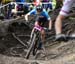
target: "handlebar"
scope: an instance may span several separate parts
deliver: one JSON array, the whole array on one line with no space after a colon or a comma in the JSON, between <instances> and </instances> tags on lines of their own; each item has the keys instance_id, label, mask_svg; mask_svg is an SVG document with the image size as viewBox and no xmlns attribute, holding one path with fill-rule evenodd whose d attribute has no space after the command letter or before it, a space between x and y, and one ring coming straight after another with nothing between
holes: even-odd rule
<instances>
[{"instance_id":1,"label":"handlebar","mask_svg":"<svg viewBox=\"0 0 75 64\"><path fill-rule=\"evenodd\" d=\"M42 28L46 31L44 32L49 32L52 31L48 28L44 28L46 27Z\"/></svg>"},{"instance_id":2,"label":"handlebar","mask_svg":"<svg viewBox=\"0 0 75 64\"><path fill-rule=\"evenodd\" d=\"M37 31L45 30L45 32L50 32L51 30L45 27L38 26L34 26L34 29L39 30Z\"/></svg>"}]
</instances>

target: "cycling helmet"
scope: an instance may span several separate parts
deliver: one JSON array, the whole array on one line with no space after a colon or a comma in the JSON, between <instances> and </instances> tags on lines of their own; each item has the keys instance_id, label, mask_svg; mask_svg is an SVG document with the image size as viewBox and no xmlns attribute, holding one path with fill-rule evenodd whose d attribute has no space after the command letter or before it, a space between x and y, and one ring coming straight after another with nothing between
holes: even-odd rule
<instances>
[{"instance_id":1,"label":"cycling helmet","mask_svg":"<svg viewBox=\"0 0 75 64\"><path fill-rule=\"evenodd\" d=\"M43 9L43 7L39 5L37 7L36 5L36 10L41 12Z\"/></svg>"}]
</instances>

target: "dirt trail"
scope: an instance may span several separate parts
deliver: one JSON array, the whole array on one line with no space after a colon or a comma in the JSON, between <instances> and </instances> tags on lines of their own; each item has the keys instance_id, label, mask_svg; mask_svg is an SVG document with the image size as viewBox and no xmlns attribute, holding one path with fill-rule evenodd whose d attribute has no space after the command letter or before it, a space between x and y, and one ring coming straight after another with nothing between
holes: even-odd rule
<instances>
[{"instance_id":1,"label":"dirt trail","mask_svg":"<svg viewBox=\"0 0 75 64\"><path fill-rule=\"evenodd\" d=\"M38 64L75 64L75 39L71 39L66 42L53 42L54 37L53 39L52 36L54 36L55 32L54 30L54 26L53 25L53 30L49 33L48 37L50 37L50 41L48 42L47 43L45 47L46 48L46 52L45 50L46 54L45 55L41 54L40 53L36 59L33 58L35 57L31 55L30 59L26 60L25 57L26 52L24 51L29 50L24 46L22 45L24 44L19 43L22 41L25 45L29 39L29 37L31 30L28 26L23 23L15 23L17 22L13 23L9 26L8 33L5 37L0 38L0 64L33 64L33 62L38 62ZM71 17L70 17L66 19L65 19L63 23L63 33L65 33L67 35L75 34L75 18ZM18 40L13 37L13 32L17 37L21 40ZM15 49L17 50L13 52L10 50L17 47L19 49ZM18 21L20 20L15 20Z\"/></svg>"}]
</instances>

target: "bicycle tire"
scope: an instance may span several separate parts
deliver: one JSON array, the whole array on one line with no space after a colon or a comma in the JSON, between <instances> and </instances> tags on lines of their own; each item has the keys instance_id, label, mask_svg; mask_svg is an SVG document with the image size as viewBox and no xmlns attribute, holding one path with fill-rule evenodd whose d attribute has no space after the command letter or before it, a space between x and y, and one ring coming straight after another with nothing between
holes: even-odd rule
<instances>
[{"instance_id":1,"label":"bicycle tire","mask_svg":"<svg viewBox=\"0 0 75 64\"><path fill-rule=\"evenodd\" d=\"M34 32L31 40L31 43L28 51L25 57L27 59L29 59L30 54L32 50L34 47L36 36L36 34Z\"/></svg>"},{"instance_id":2,"label":"bicycle tire","mask_svg":"<svg viewBox=\"0 0 75 64\"><path fill-rule=\"evenodd\" d=\"M32 51L32 54L35 56L39 47L39 42L40 44L41 39L38 33L37 38L37 40L35 42L34 47Z\"/></svg>"},{"instance_id":3,"label":"bicycle tire","mask_svg":"<svg viewBox=\"0 0 75 64\"><path fill-rule=\"evenodd\" d=\"M38 42L35 41L36 43L35 42L34 47L32 51L33 56L35 56L38 48Z\"/></svg>"}]
</instances>

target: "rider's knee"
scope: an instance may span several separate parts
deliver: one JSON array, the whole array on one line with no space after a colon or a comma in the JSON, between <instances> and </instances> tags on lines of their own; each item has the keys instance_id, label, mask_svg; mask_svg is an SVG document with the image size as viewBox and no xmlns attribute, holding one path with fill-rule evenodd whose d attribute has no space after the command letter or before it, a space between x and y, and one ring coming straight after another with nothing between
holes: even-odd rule
<instances>
[{"instance_id":1,"label":"rider's knee","mask_svg":"<svg viewBox=\"0 0 75 64\"><path fill-rule=\"evenodd\" d=\"M45 35L45 31L43 29L41 32L42 35Z\"/></svg>"}]
</instances>

